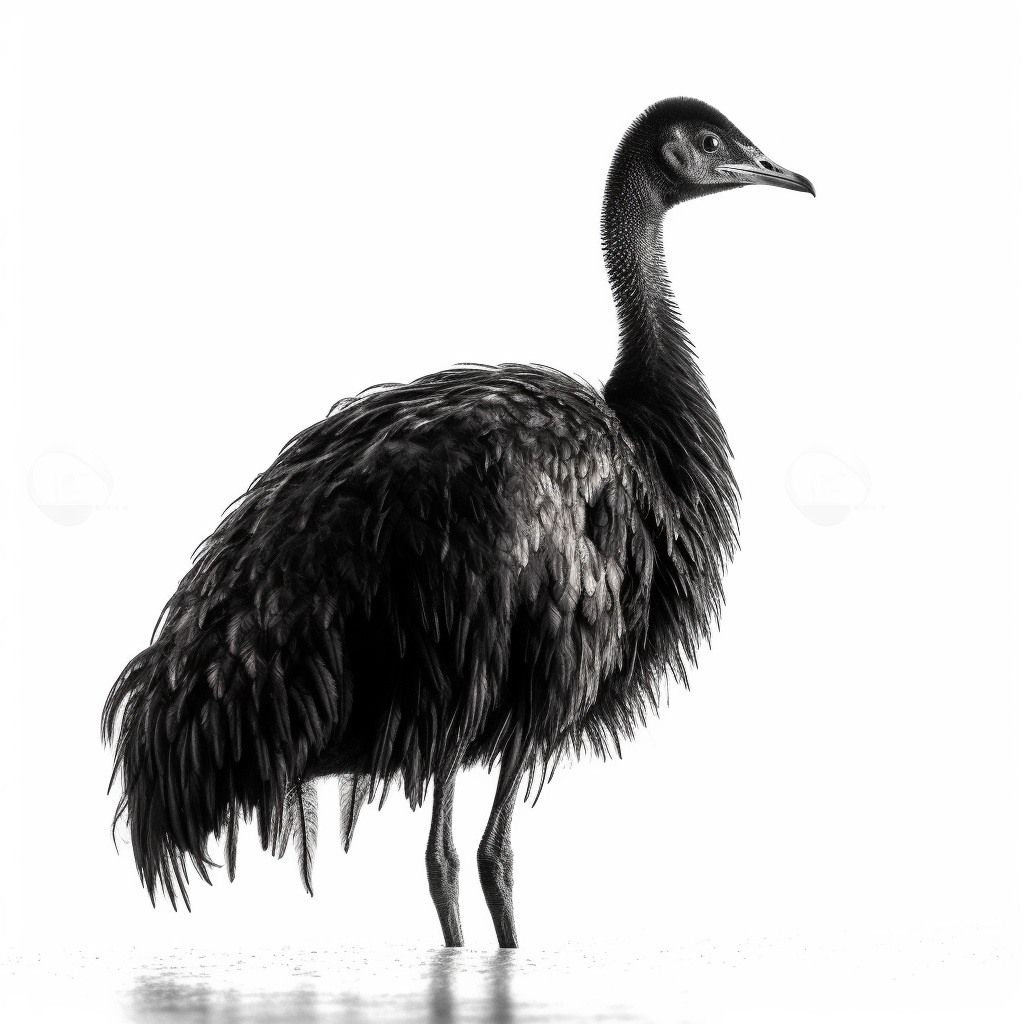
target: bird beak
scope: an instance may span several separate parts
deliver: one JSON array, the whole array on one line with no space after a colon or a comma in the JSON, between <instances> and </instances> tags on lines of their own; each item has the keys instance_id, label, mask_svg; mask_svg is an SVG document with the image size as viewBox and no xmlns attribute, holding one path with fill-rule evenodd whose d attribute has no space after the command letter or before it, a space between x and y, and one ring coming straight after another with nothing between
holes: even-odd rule
<instances>
[{"instance_id":1,"label":"bird beak","mask_svg":"<svg viewBox=\"0 0 1024 1024\"><path fill-rule=\"evenodd\" d=\"M749 163L722 165L717 170L742 184L759 184L772 185L788 189L809 192L813 197L817 194L809 179L766 159L756 159Z\"/></svg>"}]
</instances>

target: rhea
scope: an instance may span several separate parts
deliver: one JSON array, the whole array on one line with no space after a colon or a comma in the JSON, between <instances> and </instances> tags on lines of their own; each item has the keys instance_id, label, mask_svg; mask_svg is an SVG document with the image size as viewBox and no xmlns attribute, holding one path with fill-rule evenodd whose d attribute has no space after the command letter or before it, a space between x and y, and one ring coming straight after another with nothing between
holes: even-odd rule
<instances>
[{"instance_id":1,"label":"rhea","mask_svg":"<svg viewBox=\"0 0 1024 1024\"><path fill-rule=\"evenodd\" d=\"M517 792L539 790L563 755L616 753L656 704L669 674L686 684L686 668L720 616L723 574L736 546L738 501L729 445L671 296L663 258L662 223L667 210L683 201L755 183L815 193L809 180L771 161L719 111L695 99L675 98L654 104L632 123L614 155L603 200L602 246L619 320L618 358L602 392L540 365L464 366L348 399L290 441L206 540L162 613L150 645L127 664L106 701L101 724L123 786L115 820L126 818L139 875L154 903L156 888L188 905L186 858L209 883L209 837L223 838L229 878L234 878L239 820L255 819L263 847L282 854L290 838L298 850L301 878L308 891L316 834L316 779L340 776L342 840L347 851L361 806L399 783L414 809L432 788L433 807L426 858L429 887L447 946L463 944L452 814L456 774L468 765L498 766L496 796L477 854L481 884L501 947L518 945L513 913L511 823Z\"/></svg>"}]
</instances>

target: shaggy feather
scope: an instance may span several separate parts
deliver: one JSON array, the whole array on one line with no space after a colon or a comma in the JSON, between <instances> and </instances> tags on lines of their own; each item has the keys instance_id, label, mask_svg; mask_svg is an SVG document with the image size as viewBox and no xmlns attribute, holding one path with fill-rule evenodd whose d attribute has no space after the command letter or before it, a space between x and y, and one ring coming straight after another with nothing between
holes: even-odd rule
<instances>
[{"instance_id":1,"label":"shaggy feather","mask_svg":"<svg viewBox=\"0 0 1024 1024\"><path fill-rule=\"evenodd\" d=\"M347 773L339 776L340 836L345 853L349 852L357 820L362 807L367 801L370 791L370 781L366 776Z\"/></svg>"},{"instance_id":2,"label":"shaggy feather","mask_svg":"<svg viewBox=\"0 0 1024 1024\"><path fill-rule=\"evenodd\" d=\"M279 857L283 856L289 837L293 837L298 861L300 877L307 892L312 896L312 867L318 834L317 793L314 780L303 779L287 793L280 833L275 847Z\"/></svg>"},{"instance_id":3,"label":"shaggy feather","mask_svg":"<svg viewBox=\"0 0 1024 1024\"><path fill-rule=\"evenodd\" d=\"M227 823L227 832L225 842L225 860L229 881L233 881L236 873L238 827L238 814L229 812Z\"/></svg>"}]
</instances>

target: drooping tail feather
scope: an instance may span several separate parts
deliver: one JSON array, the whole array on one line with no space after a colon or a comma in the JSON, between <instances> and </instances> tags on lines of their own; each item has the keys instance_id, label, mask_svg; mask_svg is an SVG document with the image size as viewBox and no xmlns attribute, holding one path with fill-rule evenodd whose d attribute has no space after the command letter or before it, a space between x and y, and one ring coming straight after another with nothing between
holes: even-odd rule
<instances>
[{"instance_id":1,"label":"drooping tail feather","mask_svg":"<svg viewBox=\"0 0 1024 1024\"><path fill-rule=\"evenodd\" d=\"M289 838L294 838L301 880L306 891L312 896L312 869L318 834L317 794L314 780L304 779L289 789L286 795L282 822L279 833L274 839L273 851L279 859L285 854Z\"/></svg>"},{"instance_id":2,"label":"drooping tail feather","mask_svg":"<svg viewBox=\"0 0 1024 1024\"><path fill-rule=\"evenodd\" d=\"M233 808L229 810L227 825L227 832L225 840L225 860L229 881L234 881L236 869L238 830L238 813Z\"/></svg>"},{"instance_id":3,"label":"drooping tail feather","mask_svg":"<svg viewBox=\"0 0 1024 1024\"><path fill-rule=\"evenodd\" d=\"M209 883L208 838L225 836L225 857L229 878L234 878L239 816L255 819L264 850L287 841L288 834L295 834L303 883L311 892L310 875L316 836L315 789L303 776L307 762L346 726L340 715L339 626L318 620L299 637L282 635L279 616L266 622L251 608L197 610L203 579L196 566L183 582L162 620L158 639L125 667L107 699L101 720L104 741L115 744L115 763L110 785L120 775L122 790L114 821L127 820L138 873L154 905L158 887L176 908L179 894L188 909L186 861L190 859L198 875ZM309 623L310 617L293 614L292 621Z\"/></svg>"},{"instance_id":4,"label":"drooping tail feather","mask_svg":"<svg viewBox=\"0 0 1024 1024\"><path fill-rule=\"evenodd\" d=\"M340 835L344 851L349 852L357 820L362 806L367 803L371 788L371 778L367 775L344 774L339 777Z\"/></svg>"}]
</instances>

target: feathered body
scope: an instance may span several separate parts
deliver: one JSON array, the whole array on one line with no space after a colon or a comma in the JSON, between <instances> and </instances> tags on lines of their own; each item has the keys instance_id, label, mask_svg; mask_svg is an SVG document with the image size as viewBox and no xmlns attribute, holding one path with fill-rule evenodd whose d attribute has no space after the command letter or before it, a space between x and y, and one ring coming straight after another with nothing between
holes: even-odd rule
<instances>
[{"instance_id":1,"label":"feathered body","mask_svg":"<svg viewBox=\"0 0 1024 1024\"><path fill-rule=\"evenodd\" d=\"M108 731L123 700L127 704L116 756L128 785L123 802L149 891L159 880L170 894L182 852L202 866L209 833L220 833L239 812L256 812L264 845L276 843L288 789L299 780L334 774L369 775L372 789L400 777L411 805L422 803L429 779L446 763L489 762L509 750L529 768L552 764L567 747L607 753L655 705L666 666L684 676L680 651L690 657L718 612L724 558L731 552L735 492L723 453L685 481L664 479L654 449L627 436L616 413L597 392L571 377L538 366L461 367L405 385L378 389L346 403L294 438L207 540L165 610L154 643L127 665L104 710Z\"/></svg>"},{"instance_id":2,"label":"feathered body","mask_svg":"<svg viewBox=\"0 0 1024 1024\"><path fill-rule=\"evenodd\" d=\"M152 644L125 667L104 707L104 734L116 739L116 764L125 789L117 812L129 821L137 866L150 895L184 893L186 856L206 878L208 836L224 834L232 874L239 817L256 817L263 845L279 849L294 834L307 887L316 777L343 776L342 831L347 848L359 804L399 780L413 808L423 802L430 779L448 779L458 767L501 760L504 778L543 777L565 752L615 752L657 702L666 669L679 678L719 615L724 568L736 545L737 495L726 438L672 305L661 259L660 222L667 205L636 156L661 121L655 107L634 124L616 155L605 198L604 245L621 327L619 360L602 394L573 377L540 366L460 367L403 385L383 386L338 404L327 417L296 436L241 498L205 543L165 609Z\"/></svg>"}]
</instances>

